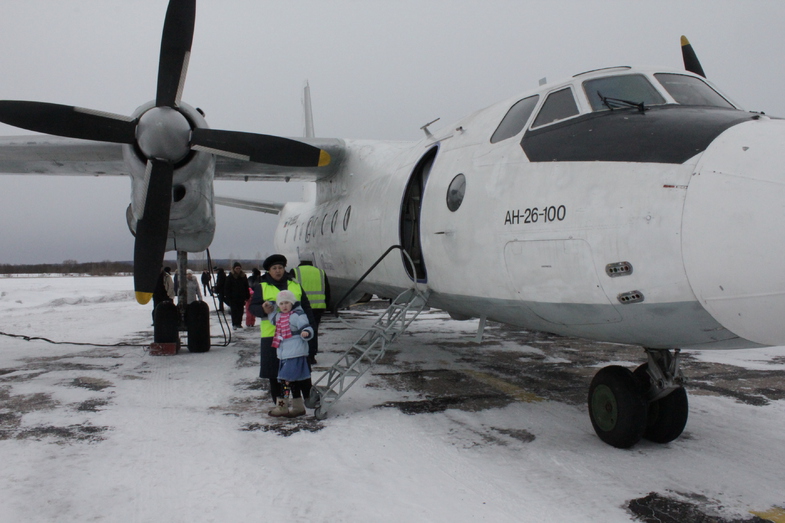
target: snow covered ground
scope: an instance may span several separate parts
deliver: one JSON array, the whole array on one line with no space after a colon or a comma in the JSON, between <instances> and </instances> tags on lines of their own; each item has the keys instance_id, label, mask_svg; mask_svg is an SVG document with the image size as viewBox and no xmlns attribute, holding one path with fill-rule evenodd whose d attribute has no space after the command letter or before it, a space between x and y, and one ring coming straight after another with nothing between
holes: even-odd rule
<instances>
[{"instance_id":1,"label":"snow covered ground","mask_svg":"<svg viewBox=\"0 0 785 523\"><path fill-rule=\"evenodd\" d=\"M271 420L265 413L272 406L257 375L258 329L241 330L227 347L215 346L207 353L152 357L144 347L152 341L151 308L134 303L131 277L0 278L0 332L104 346L84 346L0 336L0 522L66 521L221 521L455 521L532 522L555 521L762 521L785 521L785 348L693 353L685 361L691 412L684 435L668 445L642 442L628 451L606 446L594 435L584 402L589 380L598 367L613 361L633 367L643 361L639 349L542 335L490 325L483 346L474 343L477 321L455 322L436 309L423 314L377 368L347 393L328 419ZM323 324L317 377L360 334L332 318ZM365 308L346 314L352 321L371 322L373 311ZM213 313L215 344L222 332Z\"/></svg>"}]
</instances>

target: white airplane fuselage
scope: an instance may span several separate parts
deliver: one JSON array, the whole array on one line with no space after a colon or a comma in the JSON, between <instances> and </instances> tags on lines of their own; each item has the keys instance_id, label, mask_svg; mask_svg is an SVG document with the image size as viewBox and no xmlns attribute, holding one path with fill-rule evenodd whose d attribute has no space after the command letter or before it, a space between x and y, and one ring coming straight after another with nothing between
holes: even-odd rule
<instances>
[{"instance_id":1,"label":"white airplane fuselage","mask_svg":"<svg viewBox=\"0 0 785 523\"><path fill-rule=\"evenodd\" d=\"M654 348L733 348L785 344L785 323L778 320L785 307L785 277L780 269L785 252L779 228L785 217L785 122L726 108L703 111L672 105L638 111L633 107L592 113L578 86L585 77L541 89L538 108L549 94L571 85L582 113L534 133L530 124L514 137L490 144L489 138L516 99L482 110L417 143L345 142L345 159L336 175L318 182L314 200L284 206L275 239L277 249L294 261L306 257L328 273L336 300L392 245L402 244L423 264L416 279L431 290L429 304L459 317L480 317L532 329ZM672 153L666 145L646 145L651 125L679 126L679 119L715 122L717 118L731 122L692 155L689 140L675 139ZM370 274L357 290L391 297L414 284L400 253L394 251ZM633 135L614 144L601 134L610 118ZM466 193L456 209L449 209L449 194L463 174ZM598 140L608 146L608 153L595 153L596 145L582 152L573 140ZM409 207L419 211L415 224L406 220ZM423 187L412 192L409 184L413 179Z\"/></svg>"}]
</instances>

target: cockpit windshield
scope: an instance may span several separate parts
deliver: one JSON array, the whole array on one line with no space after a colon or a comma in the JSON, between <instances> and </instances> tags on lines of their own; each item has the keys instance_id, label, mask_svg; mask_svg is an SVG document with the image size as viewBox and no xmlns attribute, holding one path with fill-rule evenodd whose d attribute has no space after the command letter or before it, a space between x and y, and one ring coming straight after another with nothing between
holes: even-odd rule
<instances>
[{"instance_id":1,"label":"cockpit windshield","mask_svg":"<svg viewBox=\"0 0 785 523\"><path fill-rule=\"evenodd\" d=\"M665 104L665 100L644 75L636 74L620 75L587 80L583 82L583 87L593 111L613 110L619 108L637 107L642 108L646 106Z\"/></svg>"},{"instance_id":2,"label":"cockpit windshield","mask_svg":"<svg viewBox=\"0 0 785 523\"><path fill-rule=\"evenodd\" d=\"M707 84L698 78L690 76L672 73L655 73L655 77L675 100L678 104L689 105L710 106L728 108L735 108L730 103Z\"/></svg>"}]
</instances>

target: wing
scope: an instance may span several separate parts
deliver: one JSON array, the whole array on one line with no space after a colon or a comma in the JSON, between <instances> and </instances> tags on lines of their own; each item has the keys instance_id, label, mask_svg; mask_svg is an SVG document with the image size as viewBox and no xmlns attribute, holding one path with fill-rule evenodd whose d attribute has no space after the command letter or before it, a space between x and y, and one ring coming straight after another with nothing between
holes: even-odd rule
<instances>
[{"instance_id":1,"label":"wing","mask_svg":"<svg viewBox=\"0 0 785 523\"><path fill-rule=\"evenodd\" d=\"M58 137L46 135L31 135L27 136L0 137L0 174L88 175L129 175L129 170L123 159L122 146L119 144Z\"/></svg>"},{"instance_id":2,"label":"wing","mask_svg":"<svg viewBox=\"0 0 785 523\"><path fill-rule=\"evenodd\" d=\"M214 202L215 204L247 210L272 214L279 214L285 204L273 202L266 202L246 200L228 197L214 196Z\"/></svg>"}]
</instances>

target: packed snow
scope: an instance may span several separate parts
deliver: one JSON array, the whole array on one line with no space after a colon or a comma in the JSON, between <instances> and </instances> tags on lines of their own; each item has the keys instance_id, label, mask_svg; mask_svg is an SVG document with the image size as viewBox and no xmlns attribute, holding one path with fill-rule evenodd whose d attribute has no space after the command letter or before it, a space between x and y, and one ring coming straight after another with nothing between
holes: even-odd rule
<instances>
[{"instance_id":1,"label":"packed snow","mask_svg":"<svg viewBox=\"0 0 785 523\"><path fill-rule=\"evenodd\" d=\"M151 307L134 303L131 277L21 277L0 279L0 421L0 522L308 521L313 522L472 521L513 522L574 521L639 522L629 503L651 495L692 506L712 521L753 521L756 513L774 521L785 521L785 405L781 370L785 369L785 348L693 353L698 364L720 363L741 369L772 372L770 398L756 405L725 394L690 393L691 412L685 433L674 442L660 446L645 441L626 451L603 444L593 432L585 404L546 399L472 362L504 357L526 374L532 364L557 369L569 362L564 352L551 353L548 342L523 345L502 329L490 327L491 346L475 344L477 321L457 322L435 309L423 314L384 360L347 393L328 418L272 419L265 413L273 406L258 375L258 327L234 332L231 343L223 347L217 314L212 313L214 345L208 353L152 356L147 349L152 340ZM447 408L411 413L397 406L424 399L424 393L394 385L396 377L431 382L450 370L482 380L505 404L483 406L481 397L473 408ZM323 323L317 378L360 333L330 318ZM377 310L365 309L344 313L350 323L368 324ZM55 344L38 338L95 345ZM624 365L636 363L618 355Z\"/></svg>"}]
</instances>

